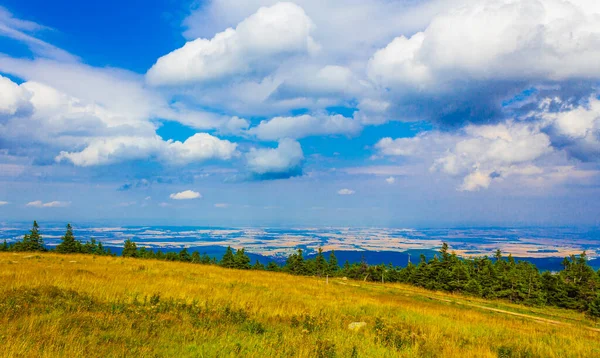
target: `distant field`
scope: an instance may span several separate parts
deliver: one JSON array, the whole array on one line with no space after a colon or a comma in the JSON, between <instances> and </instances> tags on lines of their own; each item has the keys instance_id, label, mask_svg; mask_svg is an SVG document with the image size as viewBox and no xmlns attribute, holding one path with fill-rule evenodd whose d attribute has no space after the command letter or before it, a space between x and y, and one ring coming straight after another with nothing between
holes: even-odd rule
<instances>
[{"instance_id":1,"label":"distant field","mask_svg":"<svg viewBox=\"0 0 600 358\"><path fill-rule=\"evenodd\" d=\"M600 325L589 320L581 313L553 308L535 308L433 292L398 284L378 284L344 280L292 276L280 273L230 270L217 267L163 261L77 255L1 253L0 258L0 356L9 357L52 356L113 357L117 356L154 357L489 357L600 357ZM356 331L348 330L351 322L365 322L366 326Z\"/></svg>"}]
</instances>

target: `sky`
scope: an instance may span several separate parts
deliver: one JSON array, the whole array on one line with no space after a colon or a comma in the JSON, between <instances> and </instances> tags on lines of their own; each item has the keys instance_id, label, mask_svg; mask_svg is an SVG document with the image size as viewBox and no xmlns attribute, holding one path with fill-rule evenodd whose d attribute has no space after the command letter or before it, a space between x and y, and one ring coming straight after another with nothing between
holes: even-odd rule
<instances>
[{"instance_id":1,"label":"sky","mask_svg":"<svg viewBox=\"0 0 600 358\"><path fill-rule=\"evenodd\" d=\"M0 8L0 222L46 220L137 225L283 226L374 226L387 227L600 225L600 3L595 0L306 0L287 2L268 0L156 1L151 5L142 0L89 2L73 1L4 0Z\"/></svg>"}]
</instances>

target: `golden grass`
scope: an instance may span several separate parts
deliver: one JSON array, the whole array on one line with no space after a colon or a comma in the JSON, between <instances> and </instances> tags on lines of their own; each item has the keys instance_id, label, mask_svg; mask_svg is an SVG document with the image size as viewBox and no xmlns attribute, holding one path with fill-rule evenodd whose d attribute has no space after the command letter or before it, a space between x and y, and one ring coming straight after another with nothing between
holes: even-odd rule
<instances>
[{"instance_id":1,"label":"golden grass","mask_svg":"<svg viewBox=\"0 0 600 358\"><path fill-rule=\"evenodd\" d=\"M600 357L600 333L590 330L593 324L580 313L552 308L532 308L432 292L400 284L385 285L335 279L326 284L324 279L265 272L229 270L217 267L162 261L76 255L0 253L0 357L103 357L126 356L151 357L444 357ZM551 324L483 309L489 307L547 318L565 323ZM364 321L368 324L357 332L347 329L348 323ZM475 304L484 308L466 306Z\"/></svg>"}]
</instances>

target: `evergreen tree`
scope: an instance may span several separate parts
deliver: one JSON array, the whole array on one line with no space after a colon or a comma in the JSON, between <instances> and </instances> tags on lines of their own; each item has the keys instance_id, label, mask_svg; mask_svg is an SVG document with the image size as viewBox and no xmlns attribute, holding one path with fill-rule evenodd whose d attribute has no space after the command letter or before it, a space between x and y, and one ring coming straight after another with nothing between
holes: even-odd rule
<instances>
[{"instance_id":1,"label":"evergreen tree","mask_svg":"<svg viewBox=\"0 0 600 358\"><path fill-rule=\"evenodd\" d=\"M332 250L329 255L328 260L328 273L331 275L335 275L339 270L339 266L337 258L335 254L334 250Z\"/></svg>"},{"instance_id":2,"label":"evergreen tree","mask_svg":"<svg viewBox=\"0 0 600 358\"><path fill-rule=\"evenodd\" d=\"M233 268L235 267L235 263L233 251L230 246L228 246L225 253L222 258L219 264L223 267L229 268Z\"/></svg>"},{"instance_id":3,"label":"evergreen tree","mask_svg":"<svg viewBox=\"0 0 600 358\"><path fill-rule=\"evenodd\" d=\"M494 255L494 258L496 258L496 262L500 261L502 258L502 253L500 249L497 249Z\"/></svg>"},{"instance_id":4,"label":"evergreen tree","mask_svg":"<svg viewBox=\"0 0 600 358\"><path fill-rule=\"evenodd\" d=\"M200 254L196 251L195 250L192 254L191 258L191 262L193 263L197 263L197 264L201 263L201 259Z\"/></svg>"},{"instance_id":5,"label":"evergreen tree","mask_svg":"<svg viewBox=\"0 0 600 358\"><path fill-rule=\"evenodd\" d=\"M9 246L6 240L4 240L2 245L0 245L0 252L4 252L9 251Z\"/></svg>"},{"instance_id":6,"label":"evergreen tree","mask_svg":"<svg viewBox=\"0 0 600 358\"><path fill-rule=\"evenodd\" d=\"M29 234L26 234L21 242L17 242L14 246L15 251L46 251L43 240L39 232L39 226L35 220Z\"/></svg>"},{"instance_id":7,"label":"evergreen tree","mask_svg":"<svg viewBox=\"0 0 600 358\"><path fill-rule=\"evenodd\" d=\"M184 262L188 262L192 261L192 257L191 256L187 250L188 249L184 247L179 253L178 256L178 260Z\"/></svg>"},{"instance_id":8,"label":"evergreen tree","mask_svg":"<svg viewBox=\"0 0 600 358\"><path fill-rule=\"evenodd\" d=\"M323 254L323 250L319 246L317 254L315 258L315 266L314 273L319 276L325 276L328 270L328 264Z\"/></svg>"},{"instance_id":9,"label":"evergreen tree","mask_svg":"<svg viewBox=\"0 0 600 358\"><path fill-rule=\"evenodd\" d=\"M598 294L593 301L589 303L587 314L588 312L588 315L595 319L600 319L600 294Z\"/></svg>"},{"instance_id":10,"label":"evergreen tree","mask_svg":"<svg viewBox=\"0 0 600 358\"><path fill-rule=\"evenodd\" d=\"M267 266L266 270L275 272L280 271L280 267L275 262L271 261L270 261Z\"/></svg>"},{"instance_id":11,"label":"evergreen tree","mask_svg":"<svg viewBox=\"0 0 600 358\"><path fill-rule=\"evenodd\" d=\"M253 270L264 270L265 268L265 266L261 263L257 259L255 263L252 267Z\"/></svg>"},{"instance_id":12,"label":"evergreen tree","mask_svg":"<svg viewBox=\"0 0 600 358\"><path fill-rule=\"evenodd\" d=\"M61 242L56 248L57 253L78 253L82 252L82 246L80 242L75 239L71 225L67 223L66 231L65 235L61 238Z\"/></svg>"},{"instance_id":13,"label":"evergreen tree","mask_svg":"<svg viewBox=\"0 0 600 358\"><path fill-rule=\"evenodd\" d=\"M98 242L97 247L96 254L101 255L106 255L110 254L110 252L104 249L102 242Z\"/></svg>"},{"instance_id":14,"label":"evergreen tree","mask_svg":"<svg viewBox=\"0 0 600 358\"><path fill-rule=\"evenodd\" d=\"M201 258L201 263L206 265L211 264L211 257L209 256L205 253L204 252Z\"/></svg>"},{"instance_id":15,"label":"evergreen tree","mask_svg":"<svg viewBox=\"0 0 600 358\"><path fill-rule=\"evenodd\" d=\"M302 275L306 274L306 269L302 249L297 249L296 253L289 256L284 267L284 270L290 273L298 275Z\"/></svg>"},{"instance_id":16,"label":"evergreen tree","mask_svg":"<svg viewBox=\"0 0 600 358\"><path fill-rule=\"evenodd\" d=\"M179 256L178 253L172 252L167 252L165 255L165 260L168 261L177 261L179 260Z\"/></svg>"},{"instance_id":17,"label":"evergreen tree","mask_svg":"<svg viewBox=\"0 0 600 358\"><path fill-rule=\"evenodd\" d=\"M238 269L250 269L251 267L251 261L247 254L246 255L245 250L246 249L242 248L238 250L237 251L234 256L234 267Z\"/></svg>"},{"instance_id":18,"label":"evergreen tree","mask_svg":"<svg viewBox=\"0 0 600 358\"><path fill-rule=\"evenodd\" d=\"M138 257L137 246L134 242L129 239L127 239L124 243L124 248L122 254L123 257Z\"/></svg>"},{"instance_id":19,"label":"evergreen tree","mask_svg":"<svg viewBox=\"0 0 600 358\"><path fill-rule=\"evenodd\" d=\"M481 296L482 289L480 284L474 279L470 279L466 285L464 289L464 291L472 295L477 296Z\"/></svg>"}]
</instances>

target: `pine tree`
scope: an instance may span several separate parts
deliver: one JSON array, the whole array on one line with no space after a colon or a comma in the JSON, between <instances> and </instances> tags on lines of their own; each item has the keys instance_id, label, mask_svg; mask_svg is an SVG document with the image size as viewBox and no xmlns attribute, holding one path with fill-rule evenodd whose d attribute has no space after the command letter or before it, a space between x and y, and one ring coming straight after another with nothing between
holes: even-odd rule
<instances>
[{"instance_id":1,"label":"pine tree","mask_svg":"<svg viewBox=\"0 0 600 358\"><path fill-rule=\"evenodd\" d=\"M600 294L598 294L594 300L589 304L587 314L592 317L595 319L600 319Z\"/></svg>"},{"instance_id":2,"label":"pine tree","mask_svg":"<svg viewBox=\"0 0 600 358\"><path fill-rule=\"evenodd\" d=\"M187 250L187 248L183 248L179 253L178 258L179 261L185 262L189 262L193 259L192 258Z\"/></svg>"},{"instance_id":3,"label":"pine tree","mask_svg":"<svg viewBox=\"0 0 600 358\"><path fill-rule=\"evenodd\" d=\"M497 261L496 260L497 264L502 258L502 253L500 249L497 249L494 255L494 259L495 257Z\"/></svg>"},{"instance_id":4,"label":"pine tree","mask_svg":"<svg viewBox=\"0 0 600 358\"><path fill-rule=\"evenodd\" d=\"M235 267L235 263L233 251L230 246L228 246L225 253L222 258L220 262L220 265L227 268L233 268Z\"/></svg>"},{"instance_id":5,"label":"pine tree","mask_svg":"<svg viewBox=\"0 0 600 358\"><path fill-rule=\"evenodd\" d=\"M8 245L6 240L4 240L2 245L0 245L0 252L4 252L9 251L9 245Z\"/></svg>"},{"instance_id":6,"label":"pine tree","mask_svg":"<svg viewBox=\"0 0 600 358\"><path fill-rule=\"evenodd\" d=\"M335 252L332 250L329 255L328 262L328 273L331 275L335 275L339 270L339 266L337 258L335 255Z\"/></svg>"},{"instance_id":7,"label":"pine tree","mask_svg":"<svg viewBox=\"0 0 600 358\"><path fill-rule=\"evenodd\" d=\"M315 258L315 271L316 275L320 276L324 276L327 272L328 264L324 257L322 248L318 248L318 250L317 254Z\"/></svg>"},{"instance_id":8,"label":"pine tree","mask_svg":"<svg viewBox=\"0 0 600 358\"><path fill-rule=\"evenodd\" d=\"M67 223L66 231L65 235L61 239L61 243L56 247L56 251L60 253L78 253L82 252L81 243L75 239L71 225Z\"/></svg>"},{"instance_id":9,"label":"pine tree","mask_svg":"<svg viewBox=\"0 0 600 358\"><path fill-rule=\"evenodd\" d=\"M265 268L265 266L261 263L257 259L255 263L252 267L253 270L264 270Z\"/></svg>"},{"instance_id":10,"label":"pine tree","mask_svg":"<svg viewBox=\"0 0 600 358\"><path fill-rule=\"evenodd\" d=\"M43 240L39 232L39 226L36 221L34 221L30 233L25 235L22 241L17 243L15 246L15 250L20 251L46 251L44 245Z\"/></svg>"},{"instance_id":11,"label":"pine tree","mask_svg":"<svg viewBox=\"0 0 600 358\"><path fill-rule=\"evenodd\" d=\"M211 264L211 257L205 253L204 252L201 258L201 263L206 265Z\"/></svg>"},{"instance_id":12,"label":"pine tree","mask_svg":"<svg viewBox=\"0 0 600 358\"><path fill-rule=\"evenodd\" d=\"M129 239L127 239L124 243L124 248L122 254L123 257L138 257L137 246L134 242Z\"/></svg>"},{"instance_id":13,"label":"pine tree","mask_svg":"<svg viewBox=\"0 0 600 358\"><path fill-rule=\"evenodd\" d=\"M293 254L289 256L284 267L285 271L298 275L302 275L306 274L306 269L302 249L297 249L297 253Z\"/></svg>"},{"instance_id":14,"label":"pine tree","mask_svg":"<svg viewBox=\"0 0 600 358\"><path fill-rule=\"evenodd\" d=\"M201 259L200 254L196 251L195 250L192 254L191 258L191 262L193 263L197 263L197 264L201 263Z\"/></svg>"},{"instance_id":15,"label":"pine tree","mask_svg":"<svg viewBox=\"0 0 600 358\"><path fill-rule=\"evenodd\" d=\"M275 262L271 261L270 261L267 266L266 270L275 272L280 271L280 267Z\"/></svg>"},{"instance_id":16,"label":"pine tree","mask_svg":"<svg viewBox=\"0 0 600 358\"><path fill-rule=\"evenodd\" d=\"M250 269L251 267L251 261L247 254L246 255L245 250L246 249L242 248L238 250L237 251L234 256L234 267L238 269Z\"/></svg>"}]
</instances>

